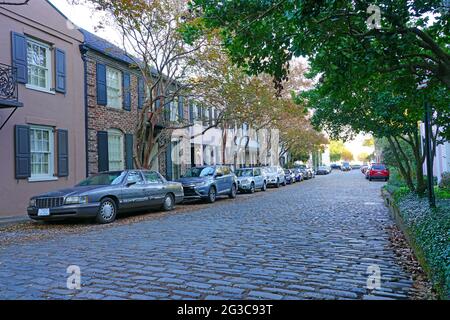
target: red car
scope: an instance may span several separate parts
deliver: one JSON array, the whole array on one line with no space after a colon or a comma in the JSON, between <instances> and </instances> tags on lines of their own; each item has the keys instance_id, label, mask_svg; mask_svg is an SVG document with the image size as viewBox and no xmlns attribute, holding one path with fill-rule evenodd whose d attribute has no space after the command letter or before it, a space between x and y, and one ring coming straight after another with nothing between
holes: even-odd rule
<instances>
[{"instance_id":1,"label":"red car","mask_svg":"<svg viewBox=\"0 0 450 320\"><path fill-rule=\"evenodd\" d=\"M366 170L366 175L369 180L370 181L374 180L379 179L386 181L388 181L390 176L390 173L388 168L383 164L373 164Z\"/></svg>"}]
</instances>

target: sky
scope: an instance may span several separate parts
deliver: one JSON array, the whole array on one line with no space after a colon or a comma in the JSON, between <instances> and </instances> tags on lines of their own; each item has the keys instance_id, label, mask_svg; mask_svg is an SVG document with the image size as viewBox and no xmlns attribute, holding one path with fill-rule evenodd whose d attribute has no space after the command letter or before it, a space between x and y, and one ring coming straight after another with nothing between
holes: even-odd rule
<instances>
[{"instance_id":1,"label":"sky","mask_svg":"<svg viewBox=\"0 0 450 320\"><path fill-rule=\"evenodd\" d=\"M120 38L119 33L115 31L113 27L109 26L102 30L96 30L96 26L98 25L98 22L104 19L103 15L97 12L93 12L88 6L76 5L70 4L68 0L48 0L56 7L65 15L77 26L96 34L101 37L117 45L121 44L120 43Z\"/></svg>"}]
</instances>

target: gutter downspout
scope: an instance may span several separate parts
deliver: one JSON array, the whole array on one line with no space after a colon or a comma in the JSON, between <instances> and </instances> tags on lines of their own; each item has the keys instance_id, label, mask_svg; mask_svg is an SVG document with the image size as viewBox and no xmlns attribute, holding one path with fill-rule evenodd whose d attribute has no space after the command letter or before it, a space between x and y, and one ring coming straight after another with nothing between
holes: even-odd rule
<instances>
[{"instance_id":1,"label":"gutter downspout","mask_svg":"<svg viewBox=\"0 0 450 320\"><path fill-rule=\"evenodd\" d=\"M89 151L88 144L88 99L87 92L88 94L87 81L87 57L86 55L88 50L86 46L84 44L80 45L80 50L82 57L84 68L84 92L85 114L85 119L84 123L85 127L85 156L86 170L85 174L87 178L89 175L89 160L88 149Z\"/></svg>"}]
</instances>

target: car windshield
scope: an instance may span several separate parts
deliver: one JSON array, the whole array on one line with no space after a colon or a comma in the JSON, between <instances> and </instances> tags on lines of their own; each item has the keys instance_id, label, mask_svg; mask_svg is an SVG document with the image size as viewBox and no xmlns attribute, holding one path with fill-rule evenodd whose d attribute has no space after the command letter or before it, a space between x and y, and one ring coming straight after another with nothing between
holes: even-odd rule
<instances>
[{"instance_id":1,"label":"car windshield","mask_svg":"<svg viewBox=\"0 0 450 320\"><path fill-rule=\"evenodd\" d=\"M126 174L126 172L122 171L116 171L118 172L114 172L102 173L94 175L84 180L77 185L78 186L85 186L106 185L116 185L121 184Z\"/></svg>"},{"instance_id":2,"label":"car windshield","mask_svg":"<svg viewBox=\"0 0 450 320\"><path fill-rule=\"evenodd\" d=\"M191 168L185 173L184 177L202 177L213 176L215 171L214 167L193 167L195 168Z\"/></svg>"},{"instance_id":3,"label":"car windshield","mask_svg":"<svg viewBox=\"0 0 450 320\"><path fill-rule=\"evenodd\" d=\"M290 174L291 173L290 170L284 170L285 174Z\"/></svg>"},{"instance_id":4,"label":"car windshield","mask_svg":"<svg viewBox=\"0 0 450 320\"><path fill-rule=\"evenodd\" d=\"M253 170L251 169L240 169L236 171L236 175L239 177L249 177L253 176Z\"/></svg>"},{"instance_id":5,"label":"car windshield","mask_svg":"<svg viewBox=\"0 0 450 320\"><path fill-rule=\"evenodd\" d=\"M372 168L372 170L384 170L387 168L383 165L373 165Z\"/></svg>"}]
</instances>

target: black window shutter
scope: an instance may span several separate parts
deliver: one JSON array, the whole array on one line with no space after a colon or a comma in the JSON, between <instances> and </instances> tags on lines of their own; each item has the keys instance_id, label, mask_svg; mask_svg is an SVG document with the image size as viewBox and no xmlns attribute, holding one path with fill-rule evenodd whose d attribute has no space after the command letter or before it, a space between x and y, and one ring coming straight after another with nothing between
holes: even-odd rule
<instances>
[{"instance_id":1,"label":"black window shutter","mask_svg":"<svg viewBox=\"0 0 450 320\"><path fill-rule=\"evenodd\" d=\"M209 123L211 126L213 123L213 111L211 107L210 107L208 111Z\"/></svg>"},{"instance_id":2,"label":"black window shutter","mask_svg":"<svg viewBox=\"0 0 450 320\"><path fill-rule=\"evenodd\" d=\"M97 104L100 105L107 105L107 95L106 74L106 68L105 64L97 63L96 68L96 74L97 96Z\"/></svg>"},{"instance_id":3,"label":"black window shutter","mask_svg":"<svg viewBox=\"0 0 450 320\"><path fill-rule=\"evenodd\" d=\"M56 49L55 52L55 60L56 70L55 74L56 78L56 85L55 90L58 92L62 93L66 93L66 56L64 51L60 49Z\"/></svg>"},{"instance_id":4,"label":"black window shutter","mask_svg":"<svg viewBox=\"0 0 450 320\"><path fill-rule=\"evenodd\" d=\"M133 134L125 134L125 149L126 165L126 169L134 169L133 154Z\"/></svg>"},{"instance_id":5,"label":"black window shutter","mask_svg":"<svg viewBox=\"0 0 450 320\"><path fill-rule=\"evenodd\" d=\"M105 131L99 131L97 132L98 154L98 172L102 172L109 171L109 166L108 145L108 133Z\"/></svg>"},{"instance_id":6,"label":"black window shutter","mask_svg":"<svg viewBox=\"0 0 450 320\"><path fill-rule=\"evenodd\" d=\"M191 102L189 105L189 111L190 123L193 123L195 119L194 118L194 113L193 115L194 110L194 106Z\"/></svg>"},{"instance_id":7,"label":"black window shutter","mask_svg":"<svg viewBox=\"0 0 450 320\"><path fill-rule=\"evenodd\" d=\"M27 42L26 37L22 34L17 33L13 31L11 35L12 43L12 64L17 70L16 79L18 83L26 84L28 79L27 51Z\"/></svg>"},{"instance_id":8,"label":"black window shutter","mask_svg":"<svg viewBox=\"0 0 450 320\"><path fill-rule=\"evenodd\" d=\"M184 100L183 102L183 97L179 97L178 104L178 109L179 119L180 121L184 120L183 106Z\"/></svg>"},{"instance_id":9,"label":"black window shutter","mask_svg":"<svg viewBox=\"0 0 450 320\"><path fill-rule=\"evenodd\" d=\"M142 109L145 99L145 86L143 77L139 77L138 84L138 108L141 109Z\"/></svg>"},{"instance_id":10,"label":"black window shutter","mask_svg":"<svg viewBox=\"0 0 450 320\"><path fill-rule=\"evenodd\" d=\"M31 175L31 163L30 140L30 130L29 126L23 125L16 125L15 128L15 179L28 179Z\"/></svg>"},{"instance_id":11,"label":"black window shutter","mask_svg":"<svg viewBox=\"0 0 450 320\"><path fill-rule=\"evenodd\" d=\"M57 132L57 161L58 165L57 176L60 177L65 177L69 176L69 157L68 134L68 130L62 129L58 129Z\"/></svg>"},{"instance_id":12,"label":"black window shutter","mask_svg":"<svg viewBox=\"0 0 450 320\"><path fill-rule=\"evenodd\" d=\"M172 144L170 141L167 145L166 152L166 179L170 181L171 179L172 181Z\"/></svg>"},{"instance_id":13,"label":"black window shutter","mask_svg":"<svg viewBox=\"0 0 450 320\"><path fill-rule=\"evenodd\" d=\"M129 73L123 73L123 106L124 110L130 111L131 109L131 78Z\"/></svg>"}]
</instances>

